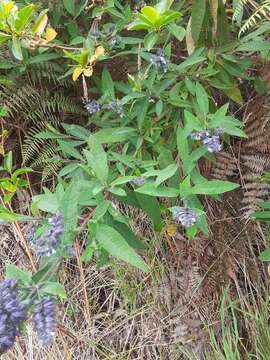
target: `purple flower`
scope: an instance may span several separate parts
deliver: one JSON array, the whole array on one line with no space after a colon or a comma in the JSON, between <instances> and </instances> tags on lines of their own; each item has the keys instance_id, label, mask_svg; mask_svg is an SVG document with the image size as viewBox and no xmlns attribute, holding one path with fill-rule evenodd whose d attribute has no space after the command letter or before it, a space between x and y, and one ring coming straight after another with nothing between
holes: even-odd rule
<instances>
[{"instance_id":1,"label":"purple flower","mask_svg":"<svg viewBox=\"0 0 270 360\"><path fill-rule=\"evenodd\" d=\"M100 105L98 101L94 100L87 102L85 105L86 110L91 114L92 114L96 113L100 111Z\"/></svg>"},{"instance_id":2,"label":"purple flower","mask_svg":"<svg viewBox=\"0 0 270 360\"><path fill-rule=\"evenodd\" d=\"M60 238L64 232L64 219L62 214L57 213L48 219L48 223L50 227L41 237L37 238L33 234L33 229L30 228L30 233L26 235L28 239L31 239L30 243L35 249L37 255L42 256L47 256L52 255L57 247L60 243Z\"/></svg>"},{"instance_id":3,"label":"purple flower","mask_svg":"<svg viewBox=\"0 0 270 360\"><path fill-rule=\"evenodd\" d=\"M210 136L210 132L206 130L201 130L190 134L191 139L196 140L201 140L205 138L206 137Z\"/></svg>"},{"instance_id":4,"label":"purple flower","mask_svg":"<svg viewBox=\"0 0 270 360\"><path fill-rule=\"evenodd\" d=\"M218 152L220 151L222 147L221 143L220 136L224 131L224 129L220 128L215 128L217 129L210 130L206 130L204 129L190 134L191 139L196 140L201 140L204 145L206 146L208 151L212 153Z\"/></svg>"},{"instance_id":5,"label":"purple flower","mask_svg":"<svg viewBox=\"0 0 270 360\"><path fill-rule=\"evenodd\" d=\"M196 222L198 218L198 214L193 210L189 208L185 207L176 207L173 212L173 219L176 221L180 222L183 226L183 227L188 228L190 227Z\"/></svg>"},{"instance_id":6,"label":"purple flower","mask_svg":"<svg viewBox=\"0 0 270 360\"><path fill-rule=\"evenodd\" d=\"M17 297L18 293L17 282L14 280L5 280L0 282L0 354L4 353L14 345L16 336L20 334L22 327L22 323L26 320L27 314L27 310L26 306L19 301Z\"/></svg>"},{"instance_id":7,"label":"purple flower","mask_svg":"<svg viewBox=\"0 0 270 360\"><path fill-rule=\"evenodd\" d=\"M222 147L220 139L220 137L216 135L208 137L207 137L203 139L203 143L207 148L208 151L212 153L218 152L220 151Z\"/></svg>"},{"instance_id":8,"label":"purple flower","mask_svg":"<svg viewBox=\"0 0 270 360\"><path fill-rule=\"evenodd\" d=\"M56 306L51 298L45 295L41 300L37 300L34 302L33 317L33 321L35 330L39 338L45 346L51 345L54 340L56 324Z\"/></svg>"},{"instance_id":9,"label":"purple flower","mask_svg":"<svg viewBox=\"0 0 270 360\"><path fill-rule=\"evenodd\" d=\"M158 48L156 55L152 55L150 59L150 61L154 66L157 70L162 72L165 73L168 71L167 61L165 57L164 51L161 47L159 50Z\"/></svg>"},{"instance_id":10,"label":"purple flower","mask_svg":"<svg viewBox=\"0 0 270 360\"><path fill-rule=\"evenodd\" d=\"M134 179L129 182L134 186L142 186L145 182L145 177L143 176L139 176Z\"/></svg>"},{"instance_id":11,"label":"purple flower","mask_svg":"<svg viewBox=\"0 0 270 360\"><path fill-rule=\"evenodd\" d=\"M124 115L123 105L118 101L112 101L108 104L105 104L103 107L104 109L111 110L114 112L115 112L121 116L119 117L123 117Z\"/></svg>"},{"instance_id":12,"label":"purple flower","mask_svg":"<svg viewBox=\"0 0 270 360\"><path fill-rule=\"evenodd\" d=\"M108 41L109 45L113 46L117 45L121 42L121 38L118 36L114 36Z\"/></svg>"}]
</instances>

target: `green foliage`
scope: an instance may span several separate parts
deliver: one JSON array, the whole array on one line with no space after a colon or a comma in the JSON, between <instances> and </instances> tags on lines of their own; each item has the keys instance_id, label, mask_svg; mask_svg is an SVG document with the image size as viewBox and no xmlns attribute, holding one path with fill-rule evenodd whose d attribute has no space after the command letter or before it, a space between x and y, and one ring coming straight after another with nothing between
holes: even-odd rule
<instances>
[{"instance_id":1,"label":"green foliage","mask_svg":"<svg viewBox=\"0 0 270 360\"><path fill-rule=\"evenodd\" d=\"M0 66L3 82L0 116L14 126L18 118L27 125L22 152L24 163L43 173L42 186L50 174L54 179L32 198L32 217L42 224L49 214L61 213L64 220L64 234L59 247L51 257L53 261L43 265L29 281L40 285L38 291L66 298L63 288L51 275L51 270L58 272L62 258L69 257L67 250L83 230L89 234L81 258L86 263L96 257L99 264L106 265L111 255L145 272L150 268L138 254L145 246L129 227L129 217L123 215L119 209L122 203L139 209L148 215L153 224L153 231L161 232L168 221L177 221L172 215L179 206L193 211L196 215L194 223L182 230L190 240L200 233L208 234L207 214L204 204L205 196L218 201L221 194L235 189L240 185L227 181L209 180L202 174L199 164L202 159L215 162L215 153L230 142L231 137L241 138L246 136L242 129L243 123L231 115L230 103L243 104L239 81L251 80L249 71L252 67L251 54L259 52L267 58L270 46L263 36L269 31L265 24L243 38L238 38L238 28L242 26L241 7L245 2L234 2L236 24L230 25L223 1L192 1L191 8L187 3L162 0L146 6L134 14L130 3L115 1L106 1L103 6L86 7L86 2L64 1L56 4L53 12L34 4L22 5L7 1L0 4L0 40L5 54L0 60ZM0 186L5 192L4 202L11 201L18 187L27 185L23 175L31 170L25 168L13 169L11 154L1 149L4 156ZM6 221L20 220L20 216L2 206L0 210L0 218ZM9 266L7 276L23 279L26 275ZM225 101L218 105L216 93ZM123 66L125 75L116 76Z\"/></svg>"}]
</instances>

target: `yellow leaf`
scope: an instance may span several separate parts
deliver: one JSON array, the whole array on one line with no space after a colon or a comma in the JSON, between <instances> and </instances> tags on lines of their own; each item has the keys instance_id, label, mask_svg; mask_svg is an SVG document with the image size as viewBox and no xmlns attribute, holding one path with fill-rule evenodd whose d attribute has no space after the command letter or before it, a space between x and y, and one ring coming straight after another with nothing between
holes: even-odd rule
<instances>
[{"instance_id":1,"label":"yellow leaf","mask_svg":"<svg viewBox=\"0 0 270 360\"><path fill-rule=\"evenodd\" d=\"M98 46L95 50L94 56L97 58L104 55L105 54L105 50L102 46Z\"/></svg>"},{"instance_id":2,"label":"yellow leaf","mask_svg":"<svg viewBox=\"0 0 270 360\"><path fill-rule=\"evenodd\" d=\"M73 81L76 81L79 77L83 71L82 67L76 67L73 72L72 77Z\"/></svg>"},{"instance_id":3,"label":"yellow leaf","mask_svg":"<svg viewBox=\"0 0 270 360\"><path fill-rule=\"evenodd\" d=\"M4 147L0 144L0 155L4 155L5 153Z\"/></svg>"},{"instance_id":4,"label":"yellow leaf","mask_svg":"<svg viewBox=\"0 0 270 360\"><path fill-rule=\"evenodd\" d=\"M15 3L12 1L8 2L8 3L4 5L4 17L7 17L9 14L11 10L14 6Z\"/></svg>"},{"instance_id":5,"label":"yellow leaf","mask_svg":"<svg viewBox=\"0 0 270 360\"><path fill-rule=\"evenodd\" d=\"M47 14L44 14L39 21L35 29L35 34L39 36L41 36L46 26L47 26L48 18Z\"/></svg>"},{"instance_id":6,"label":"yellow leaf","mask_svg":"<svg viewBox=\"0 0 270 360\"><path fill-rule=\"evenodd\" d=\"M86 67L83 71L83 74L87 77L88 77L92 76L93 72L93 68L91 66L87 68Z\"/></svg>"},{"instance_id":7,"label":"yellow leaf","mask_svg":"<svg viewBox=\"0 0 270 360\"><path fill-rule=\"evenodd\" d=\"M46 41L49 42L53 40L57 35L57 33L54 28L50 27L47 27L46 32Z\"/></svg>"},{"instance_id":8,"label":"yellow leaf","mask_svg":"<svg viewBox=\"0 0 270 360\"><path fill-rule=\"evenodd\" d=\"M169 225L164 229L167 233L168 235L172 236L176 234L176 230L177 230L175 226L171 224L172 225Z\"/></svg>"},{"instance_id":9,"label":"yellow leaf","mask_svg":"<svg viewBox=\"0 0 270 360\"><path fill-rule=\"evenodd\" d=\"M92 63L99 58L99 57L104 55L105 54L105 50L102 46L98 46L95 50L94 54L90 59L90 63Z\"/></svg>"}]
</instances>

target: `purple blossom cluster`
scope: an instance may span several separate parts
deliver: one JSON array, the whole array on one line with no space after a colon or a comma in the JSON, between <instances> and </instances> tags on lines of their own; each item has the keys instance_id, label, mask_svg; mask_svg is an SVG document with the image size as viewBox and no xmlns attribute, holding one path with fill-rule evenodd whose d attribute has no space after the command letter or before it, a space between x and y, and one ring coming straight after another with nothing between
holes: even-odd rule
<instances>
[{"instance_id":1,"label":"purple blossom cluster","mask_svg":"<svg viewBox=\"0 0 270 360\"><path fill-rule=\"evenodd\" d=\"M191 139L196 140L201 140L204 145L206 146L208 151L212 153L219 152L222 148L220 136L224 131L223 129L219 128L212 130L202 130L195 132L190 135Z\"/></svg>"},{"instance_id":2,"label":"purple blossom cluster","mask_svg":"<svg viewBox=\"0 0 270 360\"><path fill-rule=\"evenodd\" d=\"M100 104L99 102L95 100L90 100L92 101L88 101L85 105L85 107L88 112L88 113L93 114L94 114L100 111Z\"/></svg>"},{"instance_id":3,"label":"purple blossom cluster","mask_svg":"<svg viewBox=\"0 0 270 360\"><path fill-rule=\"evenodd\" d=\"M18 293L17 282L14 280L5 280L0 282L0 355L4 353L8 350L14 345L16 336L20 334L22 327L23 322L27 319L27 310L26 306L18 300Z\"/></svg>"},{"instance_id":4,"label":"purple blossom cluster","mask_svg":"<svg viewBox=\"0 0 270 360\"><path fill-rule=\"evenodd\" d=\"M159 50L158 48L156 55L152 55L150 61L154 66L157 70L162 72L165 73L168 71L168 65L167 61L165 57L164 51L161 47Z\"/></svg>"},{"instance_id":5,"label":"purple blossom cluster","mask_svg":"<svg viewBox=\"0 0 270 360\"><path fill-rule=\"evenodd\" d=\"M120 117L123 117L124 116L124 112L123 105L118 101L112 101L109 103L104 105L103 108L109 110L111 110L116 113L120 115Z\"/></svg>"},{"instance_id":6,"label":"purple blossom cluster","mask_svg":"<svg viewBox=\"0 0 270 360\"><path fill-rule=\"evenodd\" d=\"M33 318L34 327L37 334L40 340L42 341L43 345L47 346L51 344L54 340L56 325L56 306L51 298L47 296L43 296L40 300L36 300L34 303Z\"/></svg>"},{"instance_id":7,"label":"purple blossom cluster","mask_svg":"<svg viewBox=\"0 0 270 360\"><path fill-rule=\"evenodd\" d=\"M64 219L62 214L57 213L52 216L48 220L50 227L42 236L37 238L35 237L36 227L35 225L32 225L27 232L26 236L31 245L35 248L37 255L42 256L47 256L52 255L57 247L60 243L60 238L64 231Z\"/></svg>"},{"instance_id":8,"label":"purple blossom cluster","mask_svg":"<svg viewBox=\"0 0 270 360\"><path fill-rule=\"evenodd\" d=\"M136 187L138 186L142 186L145 182L145 180L146 180L144 176L139 176L130 181L131 184Z\"/></svg>"},{"instance_id":9,"label":"purple blossom cluster","mask_svg":"<svg viewBox=\"0 0 270 360\"><path fill-rule=\"evenodd\" d=\"M189 208L185 207L176 207L173 212L173 220L174 220L181 223L183 227L188 228L192 226L197 220L198 218L198 214L193 210Z\"/></svg>"}]
</instances>

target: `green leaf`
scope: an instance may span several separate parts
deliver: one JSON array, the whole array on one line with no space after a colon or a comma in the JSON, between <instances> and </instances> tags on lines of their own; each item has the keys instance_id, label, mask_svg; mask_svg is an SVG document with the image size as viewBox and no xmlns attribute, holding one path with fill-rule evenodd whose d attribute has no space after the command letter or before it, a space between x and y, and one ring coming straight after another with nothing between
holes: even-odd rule
<instances>
[{"instance_id":1,"label":"green leaf","mask_svg":"<svg viewBox=\"0 0 270 360\"><path fill-rule=\"evenodd\" d=\"M165 12L170 9L171 5L173 4L173 0L161 0L155 5L155 9L159 12L157 13L162 14Z\"/></svg>"},{"instance_id":2,"label":"green leaf","mask_svg":"<svg viewBox=\"0 0 270 360\"><path fill-rule=\"evenodd\" d=\"M71 182L65 191L59 202L59 211L63 214L64 218L65 228L65 236L64 240L65 244L71 244L73 241L73 236L75 231L77 227L78 215L78 201L80 193L80 187L78 187L77 182Z\"/></svg>"},{"instance_id":3,"label":"green leaf","mask_svg":"<svg viewBox=\"0 0 270 360\"><path fill-rule=\"evenodd\" d=\"M198 43L202 29L206 10L206 0L193 0L192 3L192 7L191 14L192 18L191 23L191 29L192 37L196 45Z\"/></svg>"},{"instance_id":4,"label":"green leaf","mask_svg":"<svg viewBox=\"0 0 270 360\"><path fill-rule=\"evenodd\" d=\"M115 98L114 84L111 76L110 73L107 68L104 68L102 74L102 81L101 83L102 87L102 91L103 95L108 95L112 98Z\"/></svg>"},{"instance_id":5,"label":"green leaf","mask_svg":"<svg viewBox=\"0 0 270 360\"><path fill-rule=\"evenodd\" d=\"M147 183L142 186L136 189L135 192L148 195L160 197L170 197L174 198L178 196L179 195L179 191L176 189L168 187L156 187L154 183Z\"/></svg>"},{"instance_id":6,"label":"green leaf","mask_svg":"<svg viewBox=\"0 0 270 360\"><path fill-rule=\"evenodd\" d=\"M116 179L112 182L110 184L111 187L125 184L131 181L136 177L134 176L123 176L125 177L120 177Z\"/></svg>"},{"instance_id":7,"label":"green leaf","mask_svg":"<svg viewBox=\"0 0 270 360\"><path fill-rule=\"evenodd\" d=\"M130 247L126 241L119 232L118 232L113 228L105 224L101 224L97 230L96 237L98 242L100 246L113 256L126 262L140 269L144 272L148 272L149 271L146 265L140 257L136 253L132 247Z\"/></svg>"},{"instance_id":8,"label":"green leaf","mask_svg":"<svg viewBox=\"0 0 270 360\"><path fill-rule=\"evenodd\" d=\"M127 140L131 137L137 136L137 130L131 127L115 127L113 128L104 128L95 133L94 136L99 143L104 144L108 144L122 142Z\"/></svg>"},{"instance_id":9,"label":"green leaf","mask_svg":"<svg viewBox=\"0 0 270 360\"><path fill-rule=\"evenodd\" d=\"M59 54L53 53L47 53L43 54L40 54L32 57L28 60L28 64L32 64L39 63L43 62L57 59L61 57Z\"/></svg>"},{"instance_id":10,"label":"green leaf","mask_svg":"<svg viewBox=\"0 0 270 360\"><path fill-rule=\"evenodd\" d=\"M88 163L91 167L95 173L96 177L103 183L105 183L108 177L108 173L109 171L107 161L107 156L102 146L92 134L89 138L88 143L91 151L85 150L84 149L84 153Z\"/></svg>"},{"instance_id":11,"label":"green leaf","mask_svg":"<svg viewBox=\"0 0 270 360\"><path fill-rule=\"evenodd\" d=\"M13 279L18 280L24 283L25 284L29 284L31 281L32 274L29 271L23 270L16 266L12 264L6 264L6 278L9 279Z\"/></svg>"},{"instance_id":12,"label":"green leaf","mask_svg":"<svg viewBox=\"0 0 270 360\"><path fill-rule=\"evenodd\" d=\"M270 261L270 248L265 249L259 256L259 259L262 261Z\"/></svg>"},{"instance_id":13,"label":"green leaf","mask_svg":"<svg viewBox=\"0 0 270 360\"><path fill-rule=\"evenodd\" d=\"M154 224L155 228L161 227L162 221L160 210L160 206L158 201L156 197L138 193L135 193L136 195L137 204L132 204L132 206L137 206L135 207L140 208L150 217ZM129 193L128 197L130 201Z\"/></svg>"},{"instance_id":14,"label":"green leaf","mask_svg":"<svg viewBox=\"0 0 270 360\"><path fill-rule=\"evenodd\" d=\"M22 61L23 59L22 50L20 40L17 36L13 36L12 39L12 52L15 58L18 60Z\"/></svg>"},{"instance_id":15,"label":"green leaf","mask_svg":"<svg viewBox=\"0 0 270 360\"><path fill-rule=\"evenodd\" d=\"M179 41L182 42L185 37L186 33L185 29L181 26L177 25L174 23L168 25L169 32Z\"/></svg>"},{"instance_id":16,"label":"green leaf","mask_svg":"<svg viewBox=\"0 0 270 360\"><path fill-rule=\"evenodd\" d=\"M116 187L112 188L109 188L108 191L113 194L120 196L125 196L127 195L124 189L120 188L115 188Z\"/></svg>"},{"instance_id":17,"label":"green leaf","mask_svg":"<svg viewBox=\"0 0 270 360\"><path fill-rule=\"evenodd\" d=\"M64 6L67 11L70 15L75 16L75 1L73 0L63 0Z\"/></svg>"},{"instance_id":18,"label":"green leaf","mask_svg":"<svg viewBox=\"0 0 270 360\"><path fill-rule=\"evenodd\" d=\"M198 82L197 81L195 89L196 95L197 104L198 102L200 112L205 116L208 114L209 110L209 106L208 95L202 85Z\"/></svg>"},{"instance_id":19,"label":"green leaf","mask_svg":"<svg viewBox=\"0 0 270 360\"><path fill-rule=\"evenodd\" d=\"M157 177L155 181L155 186L158 187L161 183L170 178L175 174L178 168L178 165L176 164L170 164L165 168L159 171L159 175Z\"/></svg>"},{"instance_id":20,"label":"green leaf","mask_svg":"<svg viewBox=\"0 0 270 360\"><path fill-rule=\"evenodd\" d=\"M216 180L210 180L212 181L208 181L202 182L196 185L192 188L192 192L193 194L204 195L214 195L221 194L226 192L231 191L239 187L239 184L233 183L228 181Z\"/></svg>"},{"instance_id":21,"label":"green leaf","mask_svg":"<svg viewBox=\"0 0 270 360\"><path fill-rule=\"evenodd\" d=\"M20 32L26 26L30 19L34 9L34 4L30 4L30 5L23 7L18 13L17 18L15 22L15 25L16 31Z\"/></svg>"},{"instance_id":22,"label":"green leaf","mask_svg":"<svg viewBox=\"0 0 270 360\"><path fill-rule=\"evenodd\" d=\"M155 108L157 116L160 117L162 113L163 109L163 102L160 98L156 104Z\"/></svg>"},{"instance_id":23,"label":"green leaf","mask_svg":"<svg viewBox=\"0 0 270 360\"><path fill-rule=\"evenodd\" d=\"M154 7L149 6L145 6L141 9L141 13L152 23L155 23L160 17L160 16L158 12Z\"/></svg>"},{"instance_id":24,"label":"green leaf","mask_svg":"<svg viewBox=\"0 0 270 360\"><path fill-rule=\"evenodd\" d=\"M251 216L254 217L256 219L270 219L270 211L257 211Z\"/></svg>"},{"instance_id":25,"label":"green leaf","mask_svg":"<svg viewBox=\"0 0 270 360\"><path fill-rule=\"evenodd\" d=\"M56 296L58 296L62 299L67 299L67 296L64 288L63 285L57 282L56 282L47 281L43 283L41 287L41 291L44 293Z\"/></svg>"},{"instance_id":26,"label":"green leaf","mask_svg":"<svg viewBox=\"0 0 270 360\"><path fill-rule=\"evenodd\" d=\"M147 51L149 51L153 48L157 41L159 37L159 35L158 34L154 32L151 32L145 36L144 39L144 47L145 47Z\"/></svg>"},{"instance_id":27,"label":"green leaf","mask_svg":"<svg viewBox=\"0 0 270 360\"><path fill-rule=\"evenodd\" d=\"M4 168L7 172L11 173L12 171L13 162L13 158L12 151L9 151L8 154L5 155L4 160Z\"/></svg>"},{"instance_id":28,"label":"green leaf","mask_svg":"<svg viewBox=\"0 0 270 360\"><path fill-rule=\"evenodd\" d=\"M1 35L0 33L0 43L3 42L4 42L11 39L13 37L11 35L2 33Z\"/></svg>"}]
</instances>

